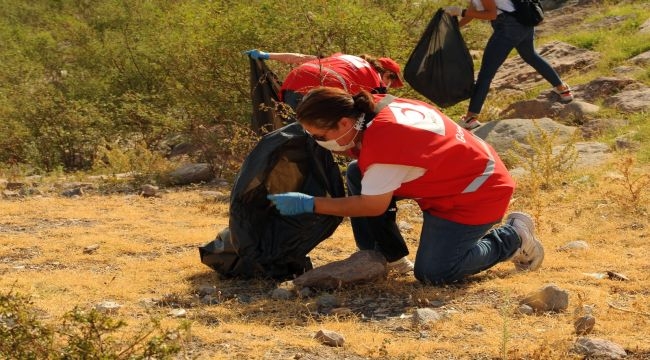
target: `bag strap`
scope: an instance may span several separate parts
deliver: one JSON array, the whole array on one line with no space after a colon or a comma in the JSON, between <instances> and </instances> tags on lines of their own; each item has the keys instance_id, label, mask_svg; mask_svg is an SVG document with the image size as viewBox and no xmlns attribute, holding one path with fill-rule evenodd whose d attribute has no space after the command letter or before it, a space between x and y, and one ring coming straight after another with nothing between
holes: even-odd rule
<instances>
[{"instance_id":1,"label":"bag strap","mask_svg":"<svg viewBox=\"0 0 650 360\"><path fill-rule=\"evenodd\" d=\"M387 94L384 98L377 103L375 105L373 112L366 115L364 119L364 129L366 128L368 123L372 121L376 116L376 115L396 98L394 95Z\"/></svg>"},{"instance_id":2,"label":"bag strap","mask_svg":"<svg viewBox=\"0 0 650 360\"><path fill-rule=\"evenodd\" d=\"M387 94L384 98L377 103L374 110L375 116L378 113L389 104L396 98L394 95Z\"/></svg>"}]
</instances>

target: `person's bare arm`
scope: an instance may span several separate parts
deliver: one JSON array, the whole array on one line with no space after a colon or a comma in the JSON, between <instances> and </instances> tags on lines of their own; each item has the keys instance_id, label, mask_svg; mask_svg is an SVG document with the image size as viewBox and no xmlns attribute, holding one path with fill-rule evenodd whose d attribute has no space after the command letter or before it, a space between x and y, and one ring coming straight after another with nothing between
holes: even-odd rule
<instances>
[{"instance_id":1,"label":"person's bare arm","mask_svg":"<svg viewBox=\"0 0 650 360\"><path fill-rule=\"evenodd\" d=\"M390 192L385 194L377 195L360 195L337 198L318 197L314 199L314 212L319 214L354 217L365 216L377 216L383 214L387 209L394 193Z\"/></svg>"},{"instance_id":2,"label":"person's bare arm","mask_svg":"<svg viewBox=\"0 0 650 360\"><path fill-rule=\"evenodd\" d=\"M317 56L297 53L269 53L269 59L278 61L290 64L300 64L308 61L317 59Z\"/></svg>"}]
</instances>

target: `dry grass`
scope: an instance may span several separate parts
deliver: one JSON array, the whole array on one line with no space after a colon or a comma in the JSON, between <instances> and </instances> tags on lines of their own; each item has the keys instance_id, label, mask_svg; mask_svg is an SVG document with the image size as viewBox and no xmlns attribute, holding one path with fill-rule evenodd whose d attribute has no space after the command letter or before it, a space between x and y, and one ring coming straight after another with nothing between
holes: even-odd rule
<instances>
[{"instance_id":1,"label":"dry grass","mask_svg":"<svg viewBox=\"0 0 650 360\"><path fill-rule=\"evenodd\" d=\"M592 304L597 322L592 336L608 339L625 347L633 358L650 358L650 344L647 337L650 329L650 225L647 214L627 210L624 199L615 200L620 191L602 170L567 182L562 188L540 193L536 203L546 204L540 214L535 214L547 254L542 270L534 273L515 273L511 264L502 263L462 284L442 287L422 286L411 276L390 275L385 281L333 292L354 314L345 316L323 315L314 312L316 297L274 301L268 294L276 284L264 281L222 280L210 269L200 263L197 247L212 239L228 223L228 204L203 197L199 188L172 190L155 199L137 196L88 194L76 199L53 195L0 201L0 290L30 294L36 305L55 320L75 306L89 307L106 299L122 304L119 314L132 325L157 315L171 328L181 321L167 315L171 306L146 306L146 299L166 300L187 308L192 331L184 354L187 358L208 359L363 359L565 359L578 358L568 352L576 338L573 329L573 309ZM569 312L528 316L514 313L520 297L552 282L570 293ZM344 222L332 236L310 253L315 266L345 258L355 250L349 222ZM443 301L445 309L457 311L449 318L428 328L414 328L408 315L428 301ZM405 235L414 254L419 234L419 214L415 207L402 203L399 217L415 227ZM332 348L320 344L312 337L320 328L340 332L347 340L342 348ZM221 303L213 305L202 304L197 295L200 285L214 285L221 293ZM556 249L573 240L585 240L591 247L585 251L560 251ZM627 275L631 281L592 278L588 273L603 273L609 270ZM518 192L511 210L525 210L531 199ZM376 306L387 307L388 317L372 318ZM84 247L99 243L96 253L84 254Z\"/></svg>"}]
</instances>

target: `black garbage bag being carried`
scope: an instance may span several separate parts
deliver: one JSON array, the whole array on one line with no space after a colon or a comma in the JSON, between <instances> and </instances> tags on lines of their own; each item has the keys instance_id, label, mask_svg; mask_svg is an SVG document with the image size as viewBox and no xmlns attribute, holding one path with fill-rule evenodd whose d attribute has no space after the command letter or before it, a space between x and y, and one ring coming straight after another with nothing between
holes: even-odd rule
<instances>
[{"instance_id":1,"label":"black garbage bag being carried","mask_svg":"<svg viewBox=\"0 0 650 360\"><path fill-rule=\"evenodd\" d=\"M293 112L289 106L279 101L278 95L281 87L281 83L275 73L269 69L264 60L249 58L250 66L250 89L253 109L251 121L251 127L258 135L262 135L271 131L276 130L289 123L294 122L294 116Z\"/></svg>"},{"instance_id":2,"label":"black garbage bag being carried","mask_svg":"<svg viewBox=\"0 0 650 360\"><path fill-rule=\"evenodd\" d=\"M439 9L430 22L410 56L404 68L404 78L414 89L440 107L448 107L471 97L474 84L474 68L471 56L460 31L457 18L446 14L443 9Z\"/></svg>"},{"instance_id":3,"label":"black garbage bag being carried","mask_svg":"<svg viewBox=\"0 0 650 360\"><path fill-rule=\"evenodd\" d=\"M289 279L312 268L312 264L307 254L320 243L331 235L342 221L341 217L312 214L305 214L294 216L282 216L267 198L267 194L297 191L316 196L345 197L341 173L330 152L317 145L298 123L293 123L264 136L245 160L233 186L230 201L229 227L221 231L215 240L199 248L201 262L227 277Z\"/></svg>"}]
</instances>

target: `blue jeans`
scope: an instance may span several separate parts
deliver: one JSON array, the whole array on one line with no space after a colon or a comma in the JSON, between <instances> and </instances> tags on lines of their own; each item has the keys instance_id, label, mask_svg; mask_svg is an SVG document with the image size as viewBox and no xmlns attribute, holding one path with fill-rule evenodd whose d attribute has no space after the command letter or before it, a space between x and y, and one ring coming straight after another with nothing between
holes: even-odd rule
<instances>
[{"instance_id":1,"label":"blue jeans","mask_svg":"<svg viewBox=\"0 0 650 360\"><path fill-rule=\"evenodd\" d=\"M481 225L469 225L457 223L434 216L423 211L423 222L419 244L416 256L414 273L416 278L424 283L437 284L451 283L462 279L467 276L478 273L510 258L521 245L521 240L510 224L491 229L498 222ZM408 254L408 249L395 223L396 207L392 210L394 200L386 213L377 217L352 217L351 222L357 247L362 250L374 249L382 253L388 261L394 261ZM355 160L348 165L346 176L349 195L359 195L361 191L361 172Z\"/></svg>"},{"instance_id":2,"label":"blue jeans","mask_svg":"<svg viewBox=\"0 0 650 360\"><path fill-rule=\"evenodd\" d=\"M468 111L476 114L480 113L488 93L490 85L500 66L504 63L512 49L516 49L523 60L530 65L545 79L554 87L561 85L562 81L556 71L534 50L534 27L522 25L511 15L503 13L491 22L493 33L488 41L483 54L481 65L472 96L470 100Z\"/></svg>"}]
</instances>

